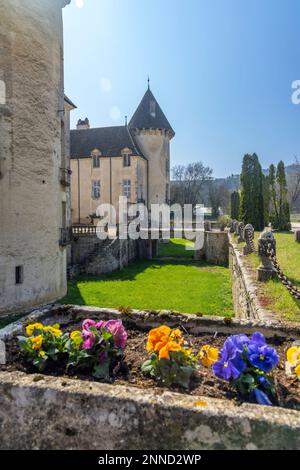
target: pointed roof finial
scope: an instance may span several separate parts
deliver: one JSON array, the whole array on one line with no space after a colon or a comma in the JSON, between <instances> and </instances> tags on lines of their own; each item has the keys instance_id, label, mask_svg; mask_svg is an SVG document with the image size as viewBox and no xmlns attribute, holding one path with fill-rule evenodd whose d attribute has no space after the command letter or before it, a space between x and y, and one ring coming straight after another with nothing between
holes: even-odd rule
<instances>
[{"instance_id":1,"label":"pointed roof finial","mask_svg":"<svg viewBox=\"0 0 300 470\"><path fill-rule=\"evenodd\" d=\"M126 114L125 116L125 124L126 128L128 124L127 119L128 121L128 117Z\"/></svg>"},{"instance_id":2,"label":"pointed roof finial","mask_svg":"<svg viewBox=\"0 0 300 470\"><path fill-rule=\"evenodd\" d=\"M148 74L148 81L147 79L148 83L148 90L150 90L150 78Z\"/></svg>"}]
</instances>

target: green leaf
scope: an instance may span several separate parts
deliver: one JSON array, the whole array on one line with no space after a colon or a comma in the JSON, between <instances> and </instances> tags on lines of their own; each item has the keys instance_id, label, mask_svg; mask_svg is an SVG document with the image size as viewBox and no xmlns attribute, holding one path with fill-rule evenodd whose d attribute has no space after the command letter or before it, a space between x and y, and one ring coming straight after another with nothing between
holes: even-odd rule
<instances>
[{"instance_id":1,"label":"green leaf","mask_svg":"<svg viewBox=\"0 0 300 470\"><path fill-rule=\"evenodd\" d=\"M146 375L150 374L154 367L152 360L147 360L142 364L141 369L142 373Z\"/></svg>"},{"instance_id":2,"label":"green leaf","mask_svg":"<svg viewBox=\"0 0 300 470\"><path fill-rule=\"evenodd\" d=\"M94 367L92 375L96 378L108 378L109 376L109 363L107 360L105 363L99 364L95 366Z\"/></svg>"}]
</instances>

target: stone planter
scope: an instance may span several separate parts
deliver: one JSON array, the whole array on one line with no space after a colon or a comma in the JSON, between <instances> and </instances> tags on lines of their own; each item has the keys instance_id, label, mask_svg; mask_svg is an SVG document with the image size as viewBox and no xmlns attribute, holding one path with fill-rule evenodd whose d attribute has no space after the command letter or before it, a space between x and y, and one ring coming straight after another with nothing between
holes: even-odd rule
<instances>
[{"instance_id":1,"label":"stone planter","mask_svg":"<svg viewBox=\"0 0 300 470\"><path fill-rule=\"evenodd\" d=\"M300 445L300 411L247 404L239 406L230 401L173 393L164 388L158 391L141 389L131 386L110 385L93 382L47 376L39 374L30 375L19 372L0 372L0 440L2 449L96 449L100 450L123 449L165 450L238 449L297 449ZM287 338L292 333L300 335L299 327L278 322L258 322L246 320L234 320L226 324L222 317L199 317L192 315L176 315L165 312L159 313L134 311L130 316L123 317L128 322L133 322L141 328L153 327L163 323L172 326L183 324L192 334L217 331L232 334L243 332L249 334L259 329L268 337L279 335ZM54 307L34 312L29 318L51 323L84 318L96 313L102 318L121 318L121 314L115 310L75 307L60 308ZM7 339L22 331L24 320L15 323L0 331L0 338Z\"/></svg>"}]
</instances>

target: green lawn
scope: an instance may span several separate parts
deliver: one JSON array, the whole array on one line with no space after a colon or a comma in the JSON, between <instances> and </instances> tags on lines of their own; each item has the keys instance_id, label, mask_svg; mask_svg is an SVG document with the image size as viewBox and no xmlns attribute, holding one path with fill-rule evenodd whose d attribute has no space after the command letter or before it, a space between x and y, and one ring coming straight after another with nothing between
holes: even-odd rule
<instances>
[{"instance_id":1,"label":"green lawn","mask_svg":"<svg viewBox=\"0 0 300 470\"><path fill-rule=\"evenodd\" d=\"M190 250L186 249L186 246L194 247L194 243L189 240L176 238L172 238L168 243L159 243L159 257L192 258L193 258L194 254L194 250Z\"/></svg>"},{"instance_id":2,"label":"green lawn","mask_svg":"<svg viewBox=\"0 0 300 470\"><path fill-rule=\"evenodd\" d=\"M296 301L282 284L276 279L261 284L261 290L263 294L265 306L268 308L290 320L300 321L300 301ZM292 281L300 289L300 244L295 242L294 238L294 234L284 233L274 233L277 245L277 256L280 266L283 271ZM251 266L255 268L259 266L259 257L255 254L253 254L248 257ZM257 246L257 240L260 234L256 232L255 237Z\"/></svg>"},{"instance_id":3,"label":"green lawn","mask_svg":"<svg viewBox=\"0 0 300 470\"><path fill-rule=\"evenodd\" d=\"M212 315L231 316L233 312L230 272L226 267L210 266L202 262L183 261L161 261L140 261L130 265L123 270L99 277L91 276L81 276L76 281L70 282L67 296L61 300L61 303L117 308L121 306L127 306L138 309L152 309L156 310L167 309L188 313L199 313Z\"/></svg>"}]
</instances>

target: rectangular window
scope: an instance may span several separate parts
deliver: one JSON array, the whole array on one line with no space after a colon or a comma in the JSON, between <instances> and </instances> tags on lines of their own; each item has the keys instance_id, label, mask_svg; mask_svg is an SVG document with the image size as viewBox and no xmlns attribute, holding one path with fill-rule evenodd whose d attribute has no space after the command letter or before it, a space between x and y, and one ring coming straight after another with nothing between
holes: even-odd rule
<instances>
[{"instance_id":1,"label":"rectangular window","mask_svg":"<svg viewBox=\"0 0 300 470\"><path fill-rule=\"evenodd\" d=\"M100 157L97 155L93 155L93 168L99 168L100 166Z\"/></svg>"},{"instance_id":2,"label":"rectangular window","mask_svg":"<svg viewBox=\"0 0 300 470\"><path fill-rule=\"evenodd\" d=\"M129 200L131 197L131 181L126 179L127 180L123 180L123 195L127 197Z\"/></svg>"},{"instance_id":3,"label":"rectangular window","mask_svg":"<svg viewBox=\"0 0 300 470\"><path fill-rule=\"evenodd\" d=\"M100 197L100 180L94 180L92 183L92 197L95 199L99 199Z\"/></svg>"},{"instance_id":4,"label":"rectangular window","mask_svg":"<svg viewBox=\"0 0 300 470\"><path fill-rule=\"evenodd\" d=\"M15 281L16 285L19 285L23 283L23 266L16 266L15 271Z\"/></svg>"},{"instance_id":5,"label":"rectangular window","mask_svg":"<svg viewBox=\"0 0 300 470\"><path fill-rule=\"evenodd\" d=\"M126 167L130 167L131 165L131 156L128 154L124 154L123 157L123 166Z\"/></svg>"}]
</instances>

